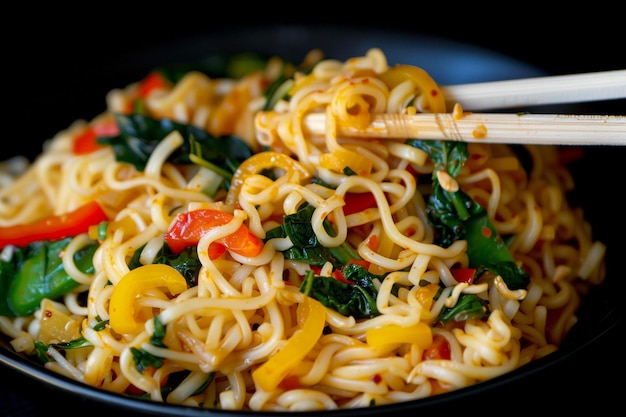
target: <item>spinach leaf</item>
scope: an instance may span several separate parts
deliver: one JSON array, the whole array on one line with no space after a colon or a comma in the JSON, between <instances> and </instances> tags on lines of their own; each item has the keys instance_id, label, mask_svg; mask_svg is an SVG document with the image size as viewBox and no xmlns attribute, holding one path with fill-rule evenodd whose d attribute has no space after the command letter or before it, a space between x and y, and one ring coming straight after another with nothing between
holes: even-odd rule
<instances>
[{"instance_id":1,"label":"spinach leaf","mask_svg":"<svg viewBox=\"0 0 626 417\"><path fill-rule=\"evenodd\" d=\"M283 238L288 237L294 245L282 253L286 259L299 261L318 266L323 266L326 261L331 262L335 268L340 268L345 265L352 259L361 259L357 252L346 242L337 247L328 248L321 245L314 232L311 222L312 214L316 208L306 203L299 207L296 213L289 215L283 217L283 225L270 230L266 233L265 242L273 238ZM324 226L327 232L332 235L334 231L329 223L325 221Z\"/></svg>"},{"instance_id":2,"label":"spinach leaf","mask_svg":"<svg viewBox=\"0 0 626 417\"><path fill-rule=\"evenodd\" d=\"M300 288L301 292L319 301L325 306L334 310L345 316L352 316L356 319L373 317L381 315L376 306L377 290L374 284L374 280L381 281L383 277L368 272L365 268L355 264L348 264L341 270L345 278L355 283L350 284L331 277L315 276L312 270L308 272Z\"/></svg>"},{"instance_id":3,"label":"spinach leaf","mask_svg":"<svg viewBox=\"0 0 626 417\"><path fill-rule=\"evenodd\" d=\"M453 320L460 322L470 319L484 319L488 317L488 301L480 298L474 294L462 294L455 305L452 308L444 307L439 315L438 320L444 323Z\"/></svg>"},{"instance_id":4,"label":"spinach leaf","mask_svg":"<svg viewBox=\"0 0 626 417\"><path fill-rule=\"evenodd\" d=\"M435 231L435 243L447 248L456 240L462 239L466 240L469 263L471 267L487 269L501 276L509 289L514 290L527 288L530 278L526 272L516 264L505 242L497 232L488 215L487 211L467 194L461 190L451 192L444 189L439 183L436 175L436 171L443 170L455 178L470 154L467 149L467 143L461 142L452 142L412 139L405 142L412 146L423 150L429 154L435 166L432 177L432 193L428 199L427 208L428 219Z\"/></svg>"},{"instance_id":5,"label":"spinach leaf","mask_svg":"<svg viewBox=\"0 0 626 417\"><path fill-rule=\"evenodd\" d=\"M155 355L154 355L143 349L139 349L135 347L131 347L130 350L137 369L141 374L145 370L151 367L157 369L162 367L164 363L164 359Z\"/></svg>"},{"instance_id":6,"label":"spinach leaf","mask_svg":"<svg viewBox=\"0 0 626 417\"><path fill-rule=\"evenodd\" d=\"M243 139L233 135L227 135L216 137L195 126L176 122L169 119L156 119L140 114L127 115L115 114L116 122L120 130L119 135L108 137L98 137L98 143L111 145L118 161L132 164L139 171L143 171L151 154L160 142L169 134L174 131L178 131L186 141L170 155L168 161L177 164L194 164L189 155L193 154L214 165L220 167L231 175L235 172L240 163L252 156L253 151ZM197 155L198 147L193 147L193 141L199 145L200 155Z\"/></svg>"},{"instance_id":7,"label":"spinach leaf","mask_svg":"<svg viewBox=\"0 0 626 417\"><path fill-rule=\"evenodd\" d=\"M282 99L289 99L289 95L288 93L295 83L294 79L295 69L292 63L286 61L283 63L283 67L280 74L267 88L264 93L266 100L265 104L262 109L262 111L272 110L277 102ZM306 75L310 74L318 61L313 63L307 68L300 68L300 72Z\"/></svg>"},{"instance_id":8,"label":"spinach leaf","mask_svg":"<svg viewBox=\"0 0 626 417\"><path fill-rule=\"evenodd\" d=\"M14 278L16 274L16 262L12 261L7 261L3 259L0 259L0 315L10 317L16 315L11 309L8 302L8 295L9 289Z\"/></svg>"},{"instance_id":9,"label":"spinach leaf","mask_svg":"<svg viewBox=\"0 0 626 417\"><path fill-rule=\"evenodd\" d=\"M37 309L44 298L55 300L76 288L80 284L67 274L64 268L60 254L64 251L72 238L68 238L52 241L40 241L34 242L22 249L16 249L10 261L0 261L0 309L1 315L12 316L25 316L31 314ZM79 270L87 274L94 273L92 259L98 244L91 244L77 251L74 257L74 261Z\"/></svg>"},{"instance_id":10,"label":"spinach leaf","mask_svg":"<svg viewBox=\"0 0 626 417\"><path fill-rule=\"evenodd\" d=\"M197 286L199 272L202 265L198 257L196 245L187 247L177 254L174 254L165 242L157 254L153 262L155 264L165 264L171 266L179 272L185 279L189 287ZM139 259L144 246L136 250L129 262L129 268L132 270L142 265Z\"/></svg>"}]
</instances>

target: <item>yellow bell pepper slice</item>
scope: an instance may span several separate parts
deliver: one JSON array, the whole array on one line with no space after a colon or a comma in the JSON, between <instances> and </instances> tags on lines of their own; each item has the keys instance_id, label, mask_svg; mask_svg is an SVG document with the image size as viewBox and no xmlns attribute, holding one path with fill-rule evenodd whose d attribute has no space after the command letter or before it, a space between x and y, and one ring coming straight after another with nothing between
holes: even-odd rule
<instances>
[{"instance_id":1,"label":"yellow bell pepper slice","mask_svg":"<svg viewBox=\"0 0 626 417\"><path fill-rule=\"evenodd\" d=\"M161 264L148 264L132 270L123 277L116 285L111 296L109 307L109 325L116 332L120 334L137 332L140 324L136 321L134 304L136 297L141 293L148 289L153 288L166 287L171 295L178 295L187 289L187 283L184 277L175 269L169 265Z\"/></svg>"},{"instance_id":2,"label":"yellow bell pepper slice","mask_svg":"<svg viewBox=\"0 0 626 417\"><path fill-rule=\"evenodd\" d=\"M244 182L246 178L250 176L271 168L279 168L284 170L290 175L296 172L300 173L302 180L311 177L311 173L299 162L287 155L273 151L264 151L254 155L242 162L233 175L230 188L225 201L227 205L234 204Z\"/></svg>"},{"instance_id":3,"label":"yellow bell pepper slice","mask_svg":"<svg viewBox=\"0 0 626 417\"><path fill-rule=\"evenodd\" d=\"M390 344L403 343L415 344L424 349L430 346L433 340L432 331L429 325L420 322L413 326L405 327L394 325L390 325L383 327L366 330L366 338L367 344L373 347L379 347Z\"/></svg>"},{"instance_id":4,"label":"yellow bell pepper slice","mask_svg":"<svg viewBox=\"0 0 626 417\"><path fill-rule=\"evenodd\" d=\"M266 362L252 372L252 377L256 385L265 392L270 392L274 390L286 376L295 369L304 358L313 348L322 334L326 318L325 308L321 303L314 299L309 297L305 297L302 303L298 304L298 316L301 327L294 332L283 348Z\"/></svg>"},{"instance_id":5,"label":"yellow bell pepper slice","mask_svg":"<svg viewBox=\"0 0 626 417\"><path fill-rule=\"evenodd\" d=\"M390 89L407 80L411 80L418 90L422 91L426 99L428 110L434 113L445 113L447 110L444 96L442 90L429 74L421 68L410 65L395 65L384 72L380 74L381 79L388 85Z\"/></svg>"},{"instance_id":6,"label":"yellow bell pepper slice","mask_svg":"<svg viewBox=\"0 0 626 417\"><path fill-rule=\"evenodd\" d=\"M434 299L440 288L439 285L431 283L426 285L419 288L416 294L416 299L425 309L430 310Z\"/></svg>"},{"instance_id":7,"label":"yellow bell pepper slice","mask_svg":"<svg viewBox=\"0 0 626 417\"><path fill-rule=\"evenodd\" d=\"M371 172L373 167L373 163L371 159L354 151L343 149L339 149L328 153L324 153L319 156L319 162L321 167L341 173L343 173L344 168L348 167L359 175L364 176L368 176Z\"/></svg>"}]
</instances>

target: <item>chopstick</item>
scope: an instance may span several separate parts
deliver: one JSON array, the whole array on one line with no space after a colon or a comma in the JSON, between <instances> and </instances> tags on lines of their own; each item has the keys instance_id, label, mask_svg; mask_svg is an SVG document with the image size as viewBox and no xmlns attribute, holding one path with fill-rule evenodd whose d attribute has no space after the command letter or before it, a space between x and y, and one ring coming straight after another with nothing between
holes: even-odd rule
<instances>
[{"instance_id":1,"label":"chopstick","mask_svg":"<svg viewBox=\"0 0 626 417\"><path fill-rule=\"evenodd\" d=\"M412 138L487 143L577 145L626 145L626 116L549 114L467 113L459 117L449 113L419 113L414 115L394 114L377 114L367 128L357 129L336 124L338 136L389 139L401 139ZM324 135L326 128L326 115L322 113L313 113L306 116L304 122L305 128L312 134Z\"/></svg>"},{"instance_id":2,"label":"chopstick","mask_svg":"<svg viewBox=\"0 0 626 417\"><path fill-rule=\"evenodd\" d=\"M337 134L341 136L386 139L398 139L417 138L429 140L440 140L491 143L559 145L626 145L626 115L596 115L511 113L473 113L479 110L511 108L540 105L609 100L626 98L626 69L598 72L442 86L442 90L450 113L376 114L369 126L359 129L336 124ZM326 131L326 113L311 113L306 116L304 123L306 129L312 134L324 135ZM260 112L256 118L265 118L256 126L271 126L272 112ZM458 103L463 111L471 111L460 115L453 110Z\"/></svg>"},{"instance_id":3,"label":"chopstick","mask_svg":"<svg viewBox=\"0 0 626 417\"><path fill-rule=\"evenodd\" d=\"M445 98L448 109L452 109L455 103L459 103L465 110L478 111L541 105L573 103L620 99L626 98L626 70L611 70L597 72L550 76L509 80L442 86L442 92Z\"/></svg>"}]
</instances>

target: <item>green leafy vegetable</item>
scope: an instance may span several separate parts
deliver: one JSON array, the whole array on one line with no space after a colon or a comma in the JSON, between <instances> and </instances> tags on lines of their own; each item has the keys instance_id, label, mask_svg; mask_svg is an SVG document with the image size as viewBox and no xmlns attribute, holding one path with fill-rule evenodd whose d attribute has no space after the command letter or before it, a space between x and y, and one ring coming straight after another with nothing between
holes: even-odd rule
<instances>
[{"instance_id":1,"label":"green leafy vegetable","mask_svg":"<svg viewBox=\"0 0 626 417\"><path fill-rule=\"evenodd\" d=\"M157 146L166 136L174 131L178 131L186 141L169 157L168 161L177 164L194 164L189 155L195 155L207 162L223 169L222 173L227 172L232 175L240 163L252 156L253 151L245 141L235 135L227 135L216 137L195 126L176 122L169 119L156 119L140 114L129 115L117 114L115 116L120 132L118 136L104 137L98 137L98 143L112 146L118 161L132 164L138 171L143 171L149 158ZM198 144L192 147L192 141Z\"/></svg>"},{"instance_id":2,"label":"green leafy vegetable","mask_svg":"<svg viewBox=\"0 0 626 417\"><path fill-rule=\"evenodd\" d=\"M454 306L450 308L444 307L439 315L438 320L444 323L453 320L460 322L470 319L484 319L488 317L488 301L484 300L473 294L462 294L459 298Z\"/></svg>"},{"instance_id":3,"label":"green leafy vegetable","mask_svg":"<svg viewBox=\"0 0 626 417\"><path fill-rule=\"evenodd\" d=\"M147 368L151 367L158 368L162 367L164 362L163 358L154 355L143 349L138 349L134 347L131 347L132 357L139 372L143 372ZM165 335L165 325L161 322L157 316L153 318L154 328L154 332L150 339L150 344L158 347L167 348L167 347L163 342Z\"/></svg>"},{"instance_id":4,"label":"green leafy vegetable","mask_svg":"<svg viewBox=\"0 0 626 417\"><path fill-rule=\"evenodd\" d=\"M435 230L436 243L444 247L448 246L457 240L462 239L467 240L467 250L470 267L485 270L489 270L502 277L508 288L512 290L525 289L530 281L528 274L516 264L506 244L495 228L488 216L487 211L462 190L451 192L444 189L439 183L436 175L436 171L445 171L453 177L457 175L469 156L466 142L431 141L412 139L406 142L412 146L423 150L429 154L435 165L435 169L432 177L432 193L429 198L427 207L428 217Z\"/></svg>"},{"instance_id":5,"label":"green leafy vegetable","mask_svg":"<svg viewBox=\"0 0 626 417\"><path fill-rule=\"evenodd\" d=\"M179 272L185 279L189 287L197 286L199 272L202 265L198 257L196 246L191 246L187 247L177 254L173 253L166 243L157 254L153 262L155 264L165 264L171 266ZM129 262L129 268L132 270L142 265L139 260L142 251L144 247L142 246L136 250Z\"/></svg>"},{"instance_id":6,"label":"green leafy vegetable","mask_svg":"<svg viewBox=\"0 0 626 417\"><path fill-rule=\"evenodd\" d=\"M326 261L331 262L335 268L340 268L351 260L357 259L361 259L357 252L346 242L337 247L328 248L321 245L314 232L311 222L312 215L315 209L314 207L308 204L302 204L296 213L290 215L284 216L282 225L268 231L265 238L266 242L273 238L282 238L289 237L294 246L282 252L286 259L295 260L318 266L323 266ZM325 221L324 226L327 232L332 235L334 231L329 223Z\"/></svg>"},{"instance_id":7,"label":"green leafy vegetable","mask_svg":"<svg viewBox=\"0 0 626 417\"><path fill-rule=\"evenodd\" d=\"M265 91L264 94L266 101L262 111L272 110L277 102L282 99L288 99L289 97L288 93L295 83L294 79L295 67L289 62L284 62L281 73ZM315 62L307 68L300 68L300 72L306 75L311 72L317 62Z\"/></svg>"},{"instance_id":8,"label":"green leafy vegetable","mask_svg":"<svg viewBox=\"0 0 626 417\"><path fill-rule=\"evenodd\" d=\"M370 273L360 265L354 264L348 264L341 270L347 280L353 282L353 285L330 277L315 276L312 270L308 272L301 286L300 291L314 298L327 307L332 309L345 316L352 316L356 318L371 318L380 314L376 306L377 290L374 284L374 280L381 282L384 277Z\"/></svg>"},{"instance_id":9,"label":"green leafy vegetable","mask_svg":"<svg viewBox=\"0 0 626 417\"><path fill-rule=\"evenodd\" d=\"M40 241L34 242L22 249L15 249L10 261L0 260L0 314L7 316L25 316L33 313L40 305L41 301L45 298L56 300L74 289L80 284L68 275L64 268L60 254L64 251L72 238L65 238L57 241ZM92 259L98 244L92 244L81 249L74 255L74 261L79 270L90 275L94 271Z\"/></svg>"},{"instance_id":10,"label":"green leafy vegetable","mask_svg":"<svg viewBox=\"0 0 626 417\"><path fill-rule=\"evenodd\" d=\"M134 347L130 348L132 354L133 360L139 372L142 372L148 368L152 367L157 369L163 366L164 363L163 358L154 355L142 349L138 349Z\"/></svg>"}]
</instances>

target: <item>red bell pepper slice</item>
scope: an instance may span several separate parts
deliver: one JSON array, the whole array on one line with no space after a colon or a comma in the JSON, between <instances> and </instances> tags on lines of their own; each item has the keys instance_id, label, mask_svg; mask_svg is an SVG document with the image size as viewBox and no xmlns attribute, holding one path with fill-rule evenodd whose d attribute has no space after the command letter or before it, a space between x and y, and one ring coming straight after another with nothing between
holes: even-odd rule
<instances>
[{"instance_id":1,"label":"red bell pepper slice","mask_svg":"<svg viewBox=\"0 0 626 417\"><path fill-rule=\"evenodd\" d=\"M168 231L165 236L165 241L174 253L180 253L185 247L197 245L201 237L212 228L224 225L231 221L234 217L232 214L218 210L210 209L202 209L178 214L176 220ZM258 255L261 251L263 247L263 241L250 232L248 228L242 224L234 233L219 239L211 244L209 248L209 255L211 259L217 258L227 249L243 256L250 257Z\"/></svg>"},{"instance_id":2,"label":"red bell pepper slice","mask_svg":"<svg viewBox=\"0 0 626 417\"><path fill-rule=\"evenodd\" d=\"M158 71L155 71L148 74L140 83L138 89L138 95L144 100L150 93L156 89L164 88L170 84L168 80Z\"/></svg>"},{"instance_id":3,"label":"red bell pepper slice","mask_svg":"<svg viewBox=\"0 0 626 417\"><path fill-rule=\"evenodd\" d=\"M99 136L114 136L119 134L119 129L114 120L109 122L96 124L88 127L74 139L73 146L73 154L80 155L89 154L102 148L102 146L96 142Z\"/></svg>"},{"instance_id":4,"label":"red bell pepper slice","mask_svg":"<svg viewBox=\"0 0 626 417\"><path fill-rule=\"evenodd\" d=\"M462 283L472 284L475 278L476 268L464 268L458 267L460 268L451 268L450 271L457 282Z\"/></svg>"},{"instance_id":5,"label":"red bell pepper slice","mask_svg":"<svg viewBox=\"0 0 626 417\"><path fill-rule=\"evenodd\" d=\"M92 128L88 128L85 130L74 139L73 148L73 153L77 155L81 155L88 154L100 149L100 145L97 144L97 136L95 132Z\"/></svg>"},{"instance_id":6,"label":"red bell pepper slice","mask_svg":"<svg viewBox=\"0 0 626 417\"><path fill-rule=\"evenodd\" d=\"M370 192L358 193L351 193L349 192L344 195L345 204L343 208L345 216L362 211L369 208L376 207L377 205L374 195Z\"/></svg>"},{"instance_id":7,"label":"red bell pepper slice","mask_svg":"<svg viewBox=\"0 0 626 417\"><path fill-rule=\"evenodd\" d=\"M449 360L451 357L450 346L447 340L443 336L439 335L433 335L433 340L431 345L423 351L422 358L424 360L441 360L439 359Z\"/></svg>"},{"instance_id":8,"label":"red bell pepper slice","mask_svg":"<svg viewBox=\"0 0 626 417\"><path fill-rule=\"evenodd\" d=\"M72 211L59 215L55 215L44 218L31 223L0 227L0 249L11 244L20 247L24 247L35 241L56 240L88 232L89 227L104 221L108 220L108 216L96 201L92 201Z\"/></svg>"}]
</instances>

